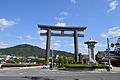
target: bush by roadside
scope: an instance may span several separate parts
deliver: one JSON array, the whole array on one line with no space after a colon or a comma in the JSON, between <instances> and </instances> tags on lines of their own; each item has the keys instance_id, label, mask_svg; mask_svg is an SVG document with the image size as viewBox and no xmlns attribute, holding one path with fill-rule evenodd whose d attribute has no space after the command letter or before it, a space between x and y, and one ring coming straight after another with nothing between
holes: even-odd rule
<instances>
[{"instance_id":1,"label":"bush by roadside","mask_svg":"<svg viewBox=\"0 0 120 80\"><path fill-rule=\"evenodd\" d=\"M68 67L66 68L71 67L75 67L73 68L77 67L76 68L78 67L81 68L79 67L84 68L108 68L108 66L102 64L94 65L81 64L64 64L64 67Z\"/></svg>"},{"instance_id":2,"label":"bush by roadside","mask_svg":"<svg viewBox=\"0 0 120 80\"><path fill-rule=\"evenodd\" d=\"M2 67L24 67L35 66L39 66L39 64L2 64Z\"/></svg>"}]
</instances>

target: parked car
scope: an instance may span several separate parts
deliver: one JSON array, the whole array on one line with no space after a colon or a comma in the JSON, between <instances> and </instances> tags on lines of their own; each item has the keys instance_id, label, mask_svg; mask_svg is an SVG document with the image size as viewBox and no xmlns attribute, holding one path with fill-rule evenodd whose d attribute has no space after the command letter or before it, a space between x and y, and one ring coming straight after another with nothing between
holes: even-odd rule
<instances>
[{"instance_id":1,"label":"parked car","mask_svg":"<svg viewBox=\"0 0 120 80\"><path fill-rule=\"evenodd\" d=\"M107 62L105 62L101 63L107 66L109 66L109 63ZM112 69L114 67L110 64L110 69Z\"/></svg>"},{"instance_id":2,"label":"parked car","mask_svg":"<svg viewBox=\"0 0 120 80\"><path fill-rule=\"evenodd\" d=\"M45 69L49 69L50 67L50 65L48 64L44 64L42 68Z\"/></svg>"},{"instance_id":3,"label":"parked car","mask_svg":"<svg viewBox=\"0 0 120 80\"><path fill-rule=\"evenodd\" d=\"M43 66L45 64L40 64L38 65Z\"/></svg>"}]
</instances>

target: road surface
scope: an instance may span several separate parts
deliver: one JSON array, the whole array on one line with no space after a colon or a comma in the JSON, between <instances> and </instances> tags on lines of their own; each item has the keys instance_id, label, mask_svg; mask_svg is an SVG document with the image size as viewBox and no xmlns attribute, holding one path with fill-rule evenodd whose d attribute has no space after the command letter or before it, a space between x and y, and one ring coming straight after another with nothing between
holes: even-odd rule
<instances>
[{"instance_id":1,"label":"road surface","mask_svg":"<svg viewBox=\"0 0 120 80\"><path fill-rule=\"evenodd\" d=\"M19 69L10 69L0 70L0 80L120 80L120 72L82 72L76 71L78 72L70 71L64 71L50 70L46 69L34 68L23 68Z\"/></svg>"}]
</instances>

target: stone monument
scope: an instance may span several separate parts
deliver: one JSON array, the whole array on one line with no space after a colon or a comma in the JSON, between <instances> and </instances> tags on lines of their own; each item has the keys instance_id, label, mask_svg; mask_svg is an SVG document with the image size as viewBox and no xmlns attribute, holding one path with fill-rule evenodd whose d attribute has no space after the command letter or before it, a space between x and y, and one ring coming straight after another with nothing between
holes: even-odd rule
<instances>
[{"instance_id":1,"label":"stone monument","mask_svg":"<svg viewBox=\"0 0 120 80\"><path fill-rule=\"evenodd\" d=\"M99 43L98 42L94 40L91 39L83 43L88 45L88 51L89 59L88 64L92 65L92 64L96 63L95 55L94 52L95 44Z\"/></svg>"}]
</instances>

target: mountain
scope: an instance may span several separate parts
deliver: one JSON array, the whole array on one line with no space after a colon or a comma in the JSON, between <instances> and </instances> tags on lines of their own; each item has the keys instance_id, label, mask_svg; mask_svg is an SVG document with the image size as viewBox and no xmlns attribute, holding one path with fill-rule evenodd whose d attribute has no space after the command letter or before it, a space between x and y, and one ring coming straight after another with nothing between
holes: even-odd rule
<instances>
[{"instance_id":1,"label":"mountain","mask_svg":"<svg viewBox=\"0 0 120 80\"><path fill-rule=\"evenodd\" d=\"M39 58L45 57L45 49L39 48L39 47L27 44L20 44L22 45L17 45L13 47L2 49L0 49L0 53L5 55L9 55L20 56L36 56L41 57ZM68 52L62 51L53 50L53 54L56 55L64 56L73 57L73 54Z\"/></svg>"}]
</instances>

